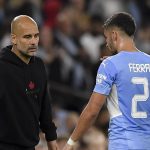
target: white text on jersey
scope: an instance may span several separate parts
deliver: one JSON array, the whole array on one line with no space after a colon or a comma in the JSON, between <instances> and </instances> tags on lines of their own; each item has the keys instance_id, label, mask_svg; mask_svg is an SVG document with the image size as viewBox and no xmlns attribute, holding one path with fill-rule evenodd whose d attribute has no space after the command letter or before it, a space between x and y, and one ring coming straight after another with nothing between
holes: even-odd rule
<instances>
[{"instance_id":1,"label":"white text on jersey","mask_svg":"<svg viewBox=\"0 0 150 150\"><path fill-rule=\"evenodd\" d=\"M130 72L150 72L150 64L140 64L130 63L128 64Z\"/></svg>"}]
</instances>

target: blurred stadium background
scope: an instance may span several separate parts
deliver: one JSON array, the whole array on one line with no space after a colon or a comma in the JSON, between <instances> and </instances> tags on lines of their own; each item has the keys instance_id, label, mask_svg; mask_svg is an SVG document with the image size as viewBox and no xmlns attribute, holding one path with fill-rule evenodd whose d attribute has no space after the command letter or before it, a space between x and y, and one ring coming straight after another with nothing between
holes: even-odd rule
<instances>
[{"instance_id":1,"label":"blurred stadium background","mask_svg":"<svg viewBox=\"0 0 150 150\"><path fill-rule=\"evenodd\" d=\"M47 71L50 91L52 99L54 120L58 128L57 132L58 134L58 143L61 148L74 128L80 113L86 104L93 89L95 82L96 73L99 65L101 64L100 58L107 55L107 56L112 55L105 46L105 41L103 35L103 31L102 26L105 19L114 13L117 12L123 11L131 13L135 18L137 25L137 31L135 37L135 41L137 46L140 50L150 54L150 0L72 0L0 0L0 48L10 44L10 22L15 16L23 14L33 17L38 22L40 33L40 38L39 49L37 53L37 56L41 57L45 63ZM78 144L76 150L107 150L107 139L108 133L107 131L108 127L109 115L105 105L100 113L94 126L89 130ZM36 148L36 150L47 150L46 143L43 138L44 134L40 133L40 137L41 139L39 144Z\"/></svg>"}]
</instances>

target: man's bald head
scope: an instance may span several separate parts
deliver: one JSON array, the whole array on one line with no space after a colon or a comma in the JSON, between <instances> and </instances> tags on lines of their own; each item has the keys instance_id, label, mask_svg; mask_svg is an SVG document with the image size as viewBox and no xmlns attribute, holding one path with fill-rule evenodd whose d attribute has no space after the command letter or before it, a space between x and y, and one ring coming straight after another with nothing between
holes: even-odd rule
<instances>
[{"instance_id":1,"label":"man's bald head","mask_svg":"<svg viewBox=\"0 0 150 150\"><path fill-rule=\"evenodd\" d=\"M22 15L15 17L11 23L11 41L13 46L12 51L25 62L28 63L32 55L33 56L34 56L36 51L37 51L39 40L39 32L37 24L31 17L25 15Z\"/></svg>"},{"instance_id":2,"label":"man's bald head","mask_svg":"<svg viewBox=\"0 0 150 150\"><path fill-rule=\"evenodd\" d=\"M12 20L11 25L11 34L17 34L19 29L24 26L33 25L37 26L37 23L34 21L35 20L30 17L26 15L20 15L16 17Z\"/></svg>"}]
</instances>

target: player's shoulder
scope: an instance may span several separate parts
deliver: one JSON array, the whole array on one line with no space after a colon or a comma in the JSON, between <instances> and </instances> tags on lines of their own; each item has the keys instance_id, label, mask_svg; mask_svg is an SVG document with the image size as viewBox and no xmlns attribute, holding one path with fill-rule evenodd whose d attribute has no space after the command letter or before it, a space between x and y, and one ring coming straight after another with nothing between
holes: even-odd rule
<instances>
[{"instance_id":1,"label":"player's shoulder","mask_svg":"<svg viewBox=\"0 0 150 150\"><path fill-rule=\"evenodd\" d=\"M108 67L106 68L114 68L112 67L116 65L113 64L115 64L114 60L115 60L116 55L112 55L114 56L110 56L104 59L101 64L100 66L103 66L104 68Z\"/></svg>"},{"instance_id":2,"label":"player's shoulder","mask_svg":"<svg viewBox=\"0 0 150 150\"><path fill-rule=\"evenodd\" d=\"M118 66L122 65L123 59L124 59L123 56L120 55L120 53L118 53L112 56L107 57L104 61L103 59L102 65L104 65L106 69L106 65L108 69L109 68L112 69L117 70Z\"/></svg>"},{"instance_id":3,"label":"player's shoulder","mask_svg":"<svg viewBox=\"0 0 150 150\"><path fill-rule=\"evenodd\" d=\"M118 61L118 59L120 56L119 52L118 54L113 55L106 58L104 61L110 63L114 63L117 59Z\"/></svg>"},{"instance_id":4,"label":"player's shoulder","mask_svg":"<svg viewBox=\"0 0 150 150\"><path fill-rule=\"evenodd\" d=\"M144 57L150 58L150 55L144 52L141 52Z\"/></svg>"}]
</instances>

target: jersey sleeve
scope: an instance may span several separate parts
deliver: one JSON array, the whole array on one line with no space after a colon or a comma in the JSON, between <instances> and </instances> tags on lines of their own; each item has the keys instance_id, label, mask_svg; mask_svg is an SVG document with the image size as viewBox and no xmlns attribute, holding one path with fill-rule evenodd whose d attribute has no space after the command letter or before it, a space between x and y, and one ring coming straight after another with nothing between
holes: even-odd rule
<instances>
[{"instance_id":1,"label":"jersey sleeve","mask_svg":"<svg viewBox=\"0 0 150 150\"><path fill-rule=\"evenodd\" d=\"M108 59L107 59L103 61L100 66L97 73L96 79L96 83L93 91L101 94L108 95L109 95L110 92L113 84L115 82L117 74L117 71L115 65Z\"/></svg>"}]
</instances>

